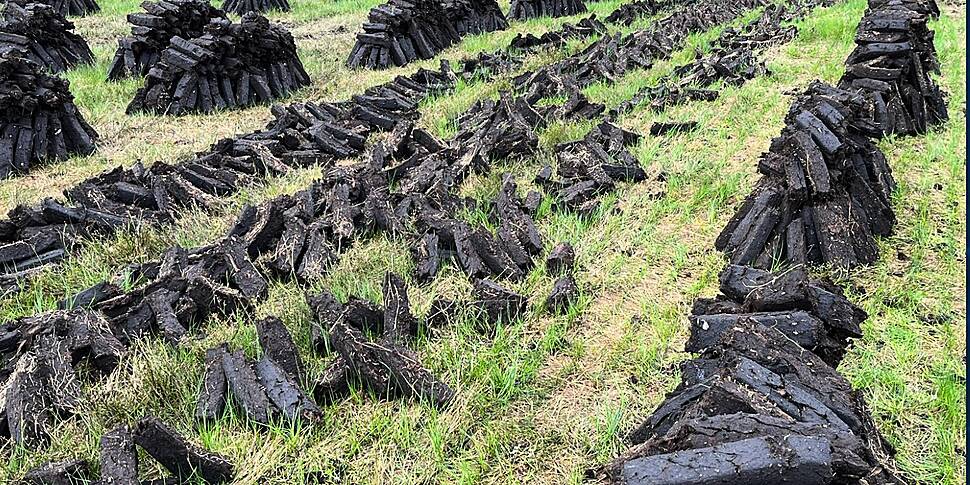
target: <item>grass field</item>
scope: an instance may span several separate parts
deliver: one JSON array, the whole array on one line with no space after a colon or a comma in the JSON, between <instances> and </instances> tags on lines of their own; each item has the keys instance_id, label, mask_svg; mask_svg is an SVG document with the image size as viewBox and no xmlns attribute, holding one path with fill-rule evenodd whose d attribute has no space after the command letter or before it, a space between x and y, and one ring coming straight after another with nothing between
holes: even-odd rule
<instances>
[{"instance_id":1,"label":"grass field","mask_svg":"<svg viewBox=\"0 0 970 485\"><path fill-rule=\"evenodd\" d=\"M576 245L583 298L567 315L549 316L539 309L554 280L540 266L513 288L530 297L531 310L523 319L484 338L468 319L418 343L421 360L459 393L455 403L443 413L416 402L380 400L362 391L325 409L327 421L317 426L256 429L231 414L208 429L195 430L190 419L201 382L203 350L223 341L257 354L254 319L270 314L280 316L295 335L314 376L325 368L329 360L310 356L309 311L296 283L276 283L254 313L208 323L206 335L177 350L158 340L139 344L114 375L86 389L85 410L58 425L51 448L36 453L0 446L0 484L45 460L81 457L97 462L99 437L113 425L154 413L238 465L238 482L283 484L344 481L354 483L579 483L587 469L603 464L623 450L625 433L642 421L677 383L690 301L714 293L724 257L713 249L713 240L756 179L756 159L779 131L792 96L814 79L837 82L866 1L849 0L800 20L797 39L764 55L772 74L738 87L725 87L719 101L692 103L657 114L641 108L620 119L622 126L645 134L654 120L697 120L699 130L664 138L647 137L634 151L652 179L622 187L590 218L541 209L537 219L548 249L563 239ZM943 71L938 81L949 95L950 122L924 136L880 141L900 185L893 202L899 219L894 236L880 241L882 259L872 267L830 274L870 316L862 339L854 344L840 369L867 398L880 429L898 449L899 466L908 477L931 484L966 484L966 142L966 5L945 4L943 17L931 23ZM117 38L127 33L125 14L138 10L136 0L100 0L103 12L74 22L97 54L97 64L67 73L82 111L103 137L98 152L0 182L0 212L58 194L65 188L113 166L182 159L223 137L262 127L270 117L268 107L179 118L123 114L140 81L104 82ZM136 227L108 240L90 242L76 257L35 277L29 290L0 301L0 321L52 309L58 299L102 280L131 262L151 260L172 244L197 246L221 237L242 204L297 191L321 173L316 167L277 177L232 196L216 214L185 214L177 224L160 228ZM336 100L437 60L381 72L353 72L342 66L357 29L376 0L293 1L294 11L270 16L291 28L314 84L291 100ZM354 294L378 301L385 271L409 273L410 258L402 241L380 237L356 244L328 277L308 289L330 288L340 299ZM496 192L502 171L512 172L525 188L557 143L581 137L590 125L555 123L541 132L542 155L528 162L499 164L490 175L469 179L461 190L481 200ZM422 123L445 138L455 133L452 119L481 97L496 96L508 77L485 83L473 83L422 104ZM632 73L615 84L597 84L585 90L592 100L614 106L709 45L717 31L691 37L688 48L650 70ZM578 17L514 23L509 30L468 38L442 55L449 60L505 46L517 31L540 33ZM421 315L435 296L468 296L471 284L459 269L448 265L430 285L412 284L412 300ZM533 56L528 65L544 64L582 45L574 41L564 51ZM603 17L621 1L591 2L591 9ZM648 26L647 18L630 28Z\"/></svg>"}]
</instances>

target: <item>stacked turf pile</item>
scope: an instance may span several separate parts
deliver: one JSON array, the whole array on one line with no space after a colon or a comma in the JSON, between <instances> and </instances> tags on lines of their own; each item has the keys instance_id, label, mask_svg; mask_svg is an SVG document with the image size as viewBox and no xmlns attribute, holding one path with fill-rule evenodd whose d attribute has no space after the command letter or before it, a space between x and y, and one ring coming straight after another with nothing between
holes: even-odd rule
<instances>
[{"instance_id":1,"label":"stacked turf pile","mask_svg":"<svg viewBox=\"0 0 970 485\"><path fill-rule=\"evenodd\" d=\"M169 45L161 54L159 62L151 69L143 87L139 89L127 109L128 113L147 112L176 115L192 113L207 113L219 110L241 108L278 99L310 83L310 79L297 55L295 43L289 32L281 26L269 22L266 18L250 12L237 24L222 20L214 21L207 26L205 34L194 39L172 38Z\"/></svg>"},{"instance_id":2,"label":"stacked turf pile","mask_svg":"<svg viewBox=\"0 0 970 485\"><path fill-rule=\"evenodd\" d=\"M553 17L557 17L568 16L586 12L585 0L512 0L509 17L516 19L521 20L546 16Z\"/></svg>"},{"instance_id":3,"label":"stacked turf pile","mask_svg":"<svg viewBox=\"0 0 970 485\"><path fill-rule=\"evenodd\" d=\"M872 116L884 134L916 135L926 133L928 127L944 123L948 118L945 98L929 73L939 72L939 65L933 45L933 32L926 27L928 17L921 10L933 11L926 8L909 9L903 2L896 0L871 5L858 30L856 37L857 46L846 61L847 67L839 86L844 88L859 90L871 99Z\"/></svg>"},{"instance_id":4,"label":"stacked turf pile","mask_svg":"<svg viewBox=\"0 0 970 485\"><path fill-rule=\"evenodd\" d=\"M636 144L640 139L640 135L623 129L609 122L604 122L590 130L582 140L558 145L556 149L558 166L557 170L558 178L554 178L551 165L543 167L536 176L536 181L555 196L559 207L585 214L593 212L599 205L598 197L614 189L617 183L624 181L638 182L646 179L646 174L635 157L628 151L628 147Z\"/></svg>"},{"instance_id":5,"label":"stacked turf pile","mask_svg":"<svg viewBox=\"0 0 970 485\"><path fill-rule=\"evenodd\" d=\"M226 19L225 12L212 6L205 0L172 0L168 1L145 1L140 5L146 12L129 14L127 18L132 25L130 35L119 40L119 45L109 70L108 79L117 80L130 76L144 76L161 59L161 54L169 45L173 37L192 39L202 35L205 27L211 20Z\"/></svg>"},{"instance_id":6,"label":"stacked turf pile","mask_svg":"<svg viewBox=\"0 0 970 485\"><path fill-rule=\"evenodd\" d=\"M85 120L74 104L68 81L50 75L44 67L27 59L23 52L12 51L0 55L0 180L17 173L25 173L33 166L55 160L64 160L73 155L86 155L94 152L97 133Z\"/></svg>"},{"instance_id":7,"label":"stacked turf pile","mask_svg":"<svg viewBox=\"0 0 970 485\"><path fill-rule=\"evenodd\" d=\"M792 106L781 135L773 140L769 151L763 155L758 168L763 177L718 237L715 247L727 253L732 263L768 268L779 261L801 264L831 264L842 268L874 262L879 255L874 236L890 234L896 219L889 201L895 184L884 156L868 138L876 129L865 117L865 100L861 95L816 82Z\"/></svg>"},{"instance_id":8,"label":"stacked turf pile","mask_svg":"<svg viewBox=\"0 0 970 485\"><path fill-rule=\"evenodd\" d=\"M449 19L460 36L479 34L499 30L505 30L508 26L508 22L496 0L443 0L443 4Z\"/></svg>"},{"instance_id":9,"label":"stacked turf pile","mask_svg":"<svg viewBox=\"0 0 970 485\"><path fill-rule=\"evenodd\" d=\"M437 0L390 0L389 2L375 7L369 12L368 19L362 26L363 31L357 35L357 40L346 62L349 67L365 67L371 69L382 69L392 66L402 66L418 59L429 59L460 40L460 35L442 4Z\"/></svg>"},{"instance_id":10,"label":"stacked turf pile","mask_svg":"<svg viewBox=\"0 0 970 485\"><path fill-rule=\"evenodd\" d=\"M63 17L72 16L82 16L99 11L100 7L95 0L11 0L4 3L15 3L22 6L26 6L32 3L40 3L49 5L58 13Z\"/></svg>"},{"instance_id":11,"label":"stacked turf pile","mask_svg":"<svg viewBox=\"0 0 970 485\"><path fill-rule=\"evenodd\" d=\"M235 474L233 465L223 456L210 452L190 442L156 417L145 417L138 421L135 426L120 425L104 433L100 441L100 474L96 476L90 472L88 464L83 460L73 460L45 463L29 471L24 478L27 484L76 484L80 483L133 484L139 483L139 454L136 445L172 475L166 478L144 481L140 483L197 483L218 484L231 482Z\"/></svg>"},{"instance_id":12,"label":"stacked turf pile","mask_svg":"<svg viewBox=\"0 0 970 485\"><path fill-rule=\"evenodd\" d=\"M865 404L849 383L835 369L791 339L792 334L807 340L783 320L773 322L740 316L736 322L702 336L691 335L695 342L704 341L698 356L681 364L682 382L629 437L633 447L614 462L610 471L617 483L634 484L697 485L715 483L791 483L824 485L834 483L903 483L883 466L891 452L876 430ZM740 273L729 267L727 275L722 275L722 285L750 292L753 277L768 283L756 301L771 305L778 312L805 312L805 319L853 321L858 310L838 294L822 295L801 293L788 296L770 282L780 275ZM803 278L802 289L811 290L814 286Z\"/></svg>"},{"instance_id":13,"label":"stacked turf pile","mask_svg":"<svg viewBox=\"0 0 970 485\"><path fill-rule=\"evenodd\" d=\"M82 64L91 64L95 57L84 39L74 32L74 25L51 7L45 4L32 3L22 7L15 3L7 3L3 8L0 20L0 54L15 51L24 52L29 59L53 72L62 72Z\"/></svg>"},{"instance_id":14,"label":"stacked turf pile","mask_svg":"<svg viewBox=\"0 0 970 485\"><path fill-rule=\"evenodd\" d=\"M511 41L510 47L517 49L531 49L542 46L563 46L569 39L580 38L587 38L596 35L606 34L607 30L606 26L602 22L598 20L595 13L582 19L574 25L566 22L559 30L546 32L538 37L531 33L527 33L524 35L520 33Z\"/></svg>"},{"instance_id":15,"label":"stacked turf pile","mask_svg":"<svg viewBox=\"0 0 970 485\"><path fill-rule=\"evenodd\" d=\"M290 10L290 6L287 0L226 0L222 7L227 12L239 15L244 15L250 12L255 12L260 13L274 10L286 12Z\"/></svg>"},{"instance_id":16,"label":"stacked turf pile","mask_svg":"<svg viewBox=\"0 0 970 485\"><path fill-rule=\"evenodd\" d=\"M339 303L329 291L306 297L315 318L311 328L315 348L323 353L332 348L336 356L315 386L314 395L319 402L331 402L349 395L350 383L354 381L360 382L379 396L397 396L424 400L438 408L446 408L456 395L449 386L435 377L427 368L423 367L407 344L418 338L419 320L412 314L405 282L398 275L387 273L383 287L383 308L365 300L352 297L345 303Z\"/></svg>"}]
</instances>

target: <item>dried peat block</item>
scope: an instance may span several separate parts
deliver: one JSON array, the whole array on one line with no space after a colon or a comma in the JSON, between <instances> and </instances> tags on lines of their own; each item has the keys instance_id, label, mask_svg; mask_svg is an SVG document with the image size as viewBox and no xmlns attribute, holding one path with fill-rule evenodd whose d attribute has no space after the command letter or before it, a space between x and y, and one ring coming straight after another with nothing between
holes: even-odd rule
<instances>
[{"instance_id":1,"label":"dried peat block","mask_svg":"<svg viewBox=\"0 0 970 485\"><path fill-rule=\"evenodd\" d=\"M266 395L283 417L289 420L303 419L309 421L319 421L323 419L323 412L310 397L305 394L298 382L265 353L255 364L255 370L260 382L264 388Z\"/></svg>"},{"instance_id":2,"label":"dried peat block","mask_svg":"<svg viewBox=\"0 0 970 485\"><path fill-rule=\"evenodd\" d=\"M329 405L350 395L349 379L351 378L350 374L350 369L346 361L343 357L337 356L325 370L317 380L314 385L312 394L316 402L322 405Z\"/></svg>"},{"instance_id":3,"label":"dried peat block","mask_svg":"<svg viewBox=\"0 0 970 485\"><path fill-rule=\"evenodd\" d=\"M100 473L100 482L109 485L122 485L138 483L138 458L132 430L129 426L121 425L105 433L100 440L100 462L101 466Z\"/></svg>"},{"instance_id":4,"label":"dried peat block","mask_svg":"<svg viewBox=\"0 0 970 485\"><path fill-rule=\"evenodd\" d=\"M157 418L147 417L139 421L134 428L134 442L177 478L184 482L196 476L211 484L227 483L234 478L234 470L232 464L222 456L205 450L189 442Z\"/></svg>"},{"instance_id":5,"label":"dried peat block","mask_svg":"<svg viewBox=\"0 0 970 485\"><path fill-rule=\"evenodd\" d=\"M460 40L460 35L448 13L444 4L438 0L392 0L371 9L346 62L347 67L365 67L369 69L382 69L394 66L403 66L415 60L432 58L445 49ZM472 10L463 10L467 13Z\"/></svg>"},{"instance_id":6,"label":"dried peat block","mask_svg":"<svg viewBox=\"0 0 970 485\"><path fill-rule=\"evenodd\" d=\"M572 244L565 242L560 242L551 250L546 259L545 265L548 272L553 275L572 272L575 267L576 254Z\"/></svg>"},{"instance_id":7,"label":"dried peat block","mask_svg":"<svg viewBox=\"0 0 970 485\"><path fill-rule=\"evenodd\" d=\"M580 291L577 283L572 275L565 275L556 279L554 283L551 291L545 302L546 308L552 312L563 312L578 300Z\"/></svg>"},{"instance_id":8,"label":"dried peat block","mask_svg":"<svg viewBox=\"0 0 970 485\"><path fill-rule=\"evenodd\" d=\"M406 282L399 276L390 272L385 275L383 286L383 298L384 310L383 321L384 337L394 342L404 342L416 337L418 333L418 319L411 313Z\"/></svg>"},{"instance_id":9,"label":"dried peat block","mask_svg":"<svg viewBox=\"0 0 970 485\"><path fill-rule=\"evenodd\" d=\"M222 7L226 12L233 13L237 15L244 15L249 12L264 13L272 10L286 12L290 10L290 6L288 0L227 0Z\"/></svg>"},{"instance_id":10,"label":"dried peat block","mask_svg":"<svg viewBox=\"0 0 970 485\"><path fill-rule=\"evenodd\" d=\"M356 375L378 395L397 395L424 400L436 408L445 408L455 396L450 387L433 376L430 371L423 367L412 352L404 347L385 338L375 341L370 341L357 329L342 321L335 324L330 330L330 339L335 349L346 363L352 374Z\"/></svg>"},{"instance_id":11,"label":"dried peat block","mask_svg":"<svg viewBox=\"0 0 970 485\"><path fill-rule=\"evenodd\" d=\"M271 316L257 321L256 326L258 341L263 353L296 382L301 382L304 376L304 365L302 359L290 333L284 324L279 318Z\"/></svg>"},{"instance_id":12,"label":"dried peat block","mask_svg":"<svg viewBox=\"0 0 970 485\"><path fill-rule=\"evenodd\" d=\"M14 49L0 53L0 179L26 173L36 166L55 161L63 161L74 155L88 155L94 152L98 134L85 120L75 104L67 80L50 75L45 66L31 61L25 51ZM9 265L9 258L0 257L0 265L8 268L11 273L27 270L39 264L50 255L46 251L28 256L18 254L21 265Z\"/></svg>"},{"instance_id":13,"label":"dried peat block","mask_svg":"<svg viewBox=\"0 0 970 485\"><path fill-rule=\"evenodd\" d=\"M482 279L474 282L472 306L478 308L484 320L485 329L491 329L500 324L507 324L515 321L525 312L528 302L527 298L514 292L503 286L491 280Z\"/></svg>"},{"instance_id":14,"label":"dried peat block","mask_svg":"<svg viewBox=\"0 0 970 485\"><path fill-rule=\"evenodd\" d=\"M558 17L569 16L587 12L585 0L512 0L509 17L519 20L523 20L540 17Z\"/></svg>"},{"instance_id":15,"label":"dried peat block","mask_svg":"<svg viewBox=\"0 0 970 485\"><path fill-rule=\"evenodd\" d=\"M15 2L6 2L4 9L0 14L0 53L20 50L28 59L55 73L63 72L80 65L94 63L94 55L87 43L81 36L74 32L74 24L66 19L51 6L43 3L29 3L22 6Z\"/></svg>"},{"instance_id":16,"label":"dried peat block","mask_svg":"<svg viewBox=\"0 0 970 485\"><path fill-rule=\"evenodd\" d=\"M780 483L797 483L801 485L829 485L833 477L830 444L825 438L802 436L765 436L726 443L706 448L699 448L637 458L625 463L617 483L630 484L683 485L721 483L743 483L753 485L774 485Z\"/></svg>"},{"instance_id":17,"label":"dried peat block","mask_svg":"<svg viewBox=\"0 0 970 485\"><path fill-rule=\"evenodd\" d=\"M231 352L223 349L222 362L229 390L233 397L233 401L238 403L247 419L258 424L269 424L276 412L276 408L267 395L267 389L262 385L254 367L253 362L246 357L242 350Z\"/></svg>"},{"instance_id":18,"label":"dried peat block","mask_svg":"<svg viewBox=\"0 0 970 485\"><path fill-rule=\"evenodd\" d=\"M758 169L764 175L715 241L716 248L727 254L733 264L767 267L780 261L795 264L830 264L837 267L849 267L875 262L878 253L874 237L890 235L895 222L895 215L890 205L890 195L896 186L885 157L868 138L876 129L866 116L864 96L815 82L792 105L781 135L773 140L768 152L761 156Z\"/></svg>"},{"instance_id":19,"label":"dried peat block","mask_svg":"<svg viewBox=\"0 0 970 485\"><path fill-rule=\"evenodd\" d=\"M159 61L149 70L144 86L137 91L126 112L130 114L140 112L177 115L241 108L281 98L310 83L310 79L297 55L295 43L291 34L281 25L270 23L266 18L254 13L246 13L238 24L221 19L210 22L201 37L187 39L177 36L172 37L168 46L161 52ZM257 43L250 39L261 39Z\"/></svg>"},{"instance_id":20,"label":"dried peat block","mask_svg":"<svg viewBox=\"0 0 970 485\"><path fill-rule=\"evenodd\" d=\"M73 459L56 462L47 462L27 472L24 478L24 483L31 485L74 485L85 482L90 476L87 461L79 459Z\"/></svg>"},{"instance_id":21,"label":"dried peat block","mask_svg":"<svg viewBox=\"0 0 970 485\"><path fill-rule=\"evenodd\" d=\"M69 310L77 308L89 308L104 301L115 297L121 295L123 291L118 285L105 281L94 285L64 299L59 301L57 305L59 310Z\"/></svg>"},{"instance_id":22,"label":"dried peat block","mask_svg":"<svg viewBox=\"0 0 970 485\"><path fill-rule=\"evenodd\" d=\"M813 352L830 366L837 367L847 348L849 339L862 338L861 323L868 317L864 311L847 300L840 289L827 281L810 279L802 267L775 273L744 266L728 265L720 274L720 294L712 299L700 299L695 301L690 320L690 335L685 350L693 353L701 352L718 341L721 333L735 325L742 319L759 325L773 327L804 348Z\"/></svg>"},{"instance_id":23,"label":"dried peat block","mask_svg":"<svg viewBox=\"0 0 970 485\"><path fill-rule=\"evenodd\" d=\"M121 38L108 73L108 80L117 80L130 76L144 76L160 61L162 52L169 47L173 38L192 39L202 36L207 25L214 20L227 20L226 13L204 0L168 0L164 1L144 1L141 6L145 11L127 15L128 22L132 24L131 35Z\"/></svg>"},{"instance_id":24,"label":"dried peat block","mask_svg":"<svg viewBox=\"0 0 970 485\"><path fill-rule=\"evenodd\" d=\"M930 127L944 123L948 118L946 99L930 73L939 73L940 66L934 44L934 32L927 28L927 19L940 14L934 2L904 2L896 0L870 2L869 7L858 27L855 40L856 47L846 60L846 70L838 86L863 93L867 99L867 113L877 125L879 135L897 134L906 135L925 134Z\"/></svg>"}]
</instances>

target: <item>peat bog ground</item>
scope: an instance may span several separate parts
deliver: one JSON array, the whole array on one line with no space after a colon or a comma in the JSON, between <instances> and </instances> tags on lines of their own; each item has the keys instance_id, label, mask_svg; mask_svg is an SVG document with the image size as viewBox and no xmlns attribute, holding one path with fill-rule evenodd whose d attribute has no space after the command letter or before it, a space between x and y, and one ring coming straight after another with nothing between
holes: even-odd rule
<instances>
[{"instance_id":1,"label":"peat bog ground","mask_svg":"<svg viewBox=\"0 0 970 485\"><path fill-rule=\"evenodd\" d=\"M250 0L222 3L109 0L28 4L8 4L0 30L0 105L5 106L0 171L0 277L0 482L96 479L132 483L169 477L171 483L697 483L718 477L760 483L966 483L966 118L966 6L958 1L764 0L502 0L498 1Z\"/></svg>"}]
</instances>

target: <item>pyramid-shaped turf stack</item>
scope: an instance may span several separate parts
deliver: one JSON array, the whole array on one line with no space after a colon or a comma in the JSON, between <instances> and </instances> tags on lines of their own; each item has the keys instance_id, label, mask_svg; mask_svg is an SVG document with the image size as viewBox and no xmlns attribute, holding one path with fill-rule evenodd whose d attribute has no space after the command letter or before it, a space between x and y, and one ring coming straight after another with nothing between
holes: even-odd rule
<instances>
[{"instance_id":1,"label":"pyramid-shaped turf stack","mask_svg":"<svg viewBox=\"0 0 970 485\"><path fill-rule=\"evenodd\" d=\"M4 7L0 21L0 53L18 50L25 52L28 58L54 72L62 72L81 64L91 64L95 57L85 40L74 32L74 25L49 5L33 3L22 6L15 3L9 3Z\"/></svg>"},{"instance_id":2,"label":"pyramid-shaped turf stack","mask_svg":"<svg viewBox=\"0 0 970 485\"><path fill-rule=\"evenodd\" d=\"M0 179L6 178L15 173L25 173L33 166L52 160L63 160L72 155L86 155L94 152L97 133L84 119L74 104L68 81L50 75L42 66L27 59L22 51L0 54Z\"/></svg>"},{"instance_id":3,"label":"pyramid-shaped turf stack","mask_svg":"<svg viewBox=\"0 0 970 485\"><path fill-rule=\"evenodd\" d=\"M100 11L100 7L95 0L11 0L4 3L16 3L22 6L25 6L31 3L41 3L49 5L57 12L64 17L71 16L81 16Z\"/></svg>"},{"instance_id":4,"label":"pyramid-shaped turf stack","mask_svg":"<svg viewBox=\"0 0 970 485\"><path fill-rule=\"evenodd\" d=\"M560 17L573 15L583 13L587 11L585 0L512 0L509 17L521 20L546 16L553 17Z\"/></svg>"},{"instance_id":5,"label":"pyramid-shaped turf stack","mask_svg":"<svg viewBox=\"0 0 970 485\"><path fill-rule=\"evenodd\" d=\"M272 10L283 11L290 11L290 6L287 0L226 0L222 7L225 11L239 15L243 15L250 12L256 12L260 13Z\"/></svg>"},{"instance_id":6,"label":"pyramid-shaped turf stack","mask_svg":"<svg viewBox=\"0 0 970 485\"><path fill-rule=\"evenodd\" d=\"M504 29L508 28L508 22L496 0L445 0L443 4L449 18L460 36L472 35Z\"/></svg>"},{"instance_id":7,"label":"pyramid-shaped turf stack","mask_svg":"<svg viewBox=\"0 0 970 485\"><path fill-rule=\"evenodd\" d=\"M886 236L891 233L896 219L888 198L896 186L885 157L868 137L879 131L866 116L864 97L852 91L841 90L817 81L792 106L781 135L772 141L769 151L761 156L759 171L764 175L717 239L715 247L727 253L732 263L767 268L778 262L801 264L830 264L837 267L849 267L873 262L879 257L874 235Z\"/></svg>"},{"instance_id":8,"label":"pyramid-shaped turf stack","mask_svg":"<svg viewBox=\"0 0 970 485\"><path fill-rule=\"evenodd\" d=\"M372 69L381 69L393 66L402 66L418 59L429 59L460 40L460 36L441 3L437 0L390 0L389 2L375 7L369 12L368 21L363 24L363 31L357 35L357 41L346 62L349 67L364 67Z\"/></svg>"},{"instance_id":9,"label":"pyramid-shaped turf stack","mask_svg":"<svg viewBox=\"0 0 970 485\"><path fill-rule=\"evenodd\" d=\"M128 107L128 113L149 112L179 115L190 113L208 113L216 110L238 108L271 101L309 84L310 79L298 57L294 40L287 30L254 13L249 13L237 24L222 20L212 22L206 29L206 35L189 40L174 36L169 47L162 53L160 62L151 69L145 83Z\"/></svg>"},{"instance_id":10,"label":"pyramid-shaped turf stack","mask_svg":"<svg viewBox=\"0 0 970 485\"><path fill-rule=\"evenodd\" d=\"M127 18L132 25L130 35L119 40L119 46L109 70L108 79L115 80L130 76L144 76L160 59L162 51L168 47L172 38L177 36L187 40L202 36L205 27L211 20L227 18L224 12L212 6L205 0L165 0L163 1L145 1L141 5L145 12L129 14Z\"/></svg>"},{"instance_id":11,"label":"pyramid-shaped turf stack","mask_svg":"<svg viewBox=\"0 0 970 485\"><path fill-rule=\"evenodd\" d=\"M897 0L886 2L871 2L869 11L860 24L856 37L857 46L846 61L847 69L839 85L844 88L861 90L870 98L872 115L884 134L893 133L911 135L926 133L929 126L941 124L948 119L946 103L940 88L930 76L930 72L939 72L939 64L933 43L934 33L927 28L927 15L919 12L932 12L931 4L910 4Z\"/></svg>"}]
</instances>

